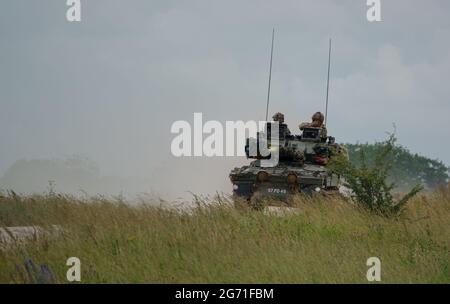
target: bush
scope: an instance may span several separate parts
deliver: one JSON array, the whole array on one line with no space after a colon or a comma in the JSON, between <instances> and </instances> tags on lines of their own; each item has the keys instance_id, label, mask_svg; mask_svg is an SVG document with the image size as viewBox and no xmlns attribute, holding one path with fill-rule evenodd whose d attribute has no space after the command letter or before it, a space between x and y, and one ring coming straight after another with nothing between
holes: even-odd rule
<instances>
[{"instance_id":1,"label":"bush","mask_svg":"<svg viewBox=\"0 0 450 304\"><path fill-rule=\"evenodd\" d=\"M359 149L359 159L356 165L347 158L339 156L334 158L330 163L331 170L344 177L346 186L352 190L352 199L359 204L376 213L387 216L396 215L400 213L408 201L424 188L421 184L417 184L398 201L394 200L392 192L396 185L394 182L388 182L388 173L392 167L393 161L392 153L395 147L396 138L394 134L390 134L387 140L381 143L381 147L374 156L372 161L369 163L366 158L365 149Z\"/></svg>"}]
</instances>

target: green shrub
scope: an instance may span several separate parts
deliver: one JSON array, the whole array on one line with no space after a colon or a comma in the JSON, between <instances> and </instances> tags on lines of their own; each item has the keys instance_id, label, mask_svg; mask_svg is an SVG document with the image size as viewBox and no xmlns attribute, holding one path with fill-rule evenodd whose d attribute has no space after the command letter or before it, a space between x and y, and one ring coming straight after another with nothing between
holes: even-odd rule
<instances>
[{"instance_id":1,"label":"green shrub","mask_svg":"<svg viewBox=\"0 0 450 304\"><path fill-rule=\"evenodd\" d=\"M393 160L392 154L395 147L396 138L394 134L390 134L387 140L381 143L381 147L374 156L372 161L369 163L366 158L365 149L359 149L359 158L357 166L347 158L338 156L333 159L330 163L331 170L345 178L345 186L349 187L352 191L352 199L356 202L372 211L382 215L389 216L399 214L408 201L424 188L420 183L416 185L399 200L395 200L392 193L395 186L395 182L388 182L388 172L392 168Z\"/></svg>"}]
</instances>

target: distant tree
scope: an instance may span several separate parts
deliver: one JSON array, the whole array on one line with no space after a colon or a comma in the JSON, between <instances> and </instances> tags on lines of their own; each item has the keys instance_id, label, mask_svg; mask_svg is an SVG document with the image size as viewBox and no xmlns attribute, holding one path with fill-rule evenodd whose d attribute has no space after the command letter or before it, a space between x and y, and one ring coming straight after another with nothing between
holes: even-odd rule
<instances>
[{"instance_id":1,"label":"distant tree","mask_svg":"<svg viewBox=\"0 0 450 304\"><path fill-rule=\"evenodd\" d=\"M388 181L392 182L395 181L396 190L403 191L417 184L422 184L426 189L431 190L442 184L447 184L449 181L449 168L440 161L431 159L420 155L411 153L409 150L393 142L392 145L392 151L387 155L385 160L392 165L388 173ZM362 164L359 155L363 151L366 164L373 165L377 156L385 149L386 141L373 144L346 144L352 164L359 168Z\"/></svg>"},{"instance_id":2,"label":"distant tree","mask_svg":"<svg viewBox=\"0 0 450 304\"><path fill-rule=\"evenodd\" d=\"M18 160L8 169L0 180L0 188L7 189L13 189L18 192L39 193L46 191L51 191L73 192L82 189L90 189L91 185L98 181L99 175L99 170L93 161L78 156L74 156L66 159L53 159L49 160L35 159L28 160L24 159Z\"/></svg>"},{"instance_id":3,"label":"distant tree","mask_svg":"<svg viewBox=\"0 0 450 304\"><path fill-rule=\"evenodd\" d=\"M0 177L0 190L12 190L18 193L24 194L39 193L47 193L51 194L58 193L90 195L102 194L100 195L135 194L149 191L154 184L156 179L133 177L101 176L99 167L93 161L84 157L74 156L64 159L22 159L15 162L5 173L3 177Z\"/></svg>"}]
</instances>

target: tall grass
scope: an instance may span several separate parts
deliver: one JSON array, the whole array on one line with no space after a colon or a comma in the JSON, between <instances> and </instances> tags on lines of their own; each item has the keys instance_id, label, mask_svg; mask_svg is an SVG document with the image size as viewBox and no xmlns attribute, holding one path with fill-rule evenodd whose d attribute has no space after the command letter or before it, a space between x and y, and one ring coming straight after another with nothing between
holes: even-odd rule
<instances>
[{"instance_id":1,"label":"tall grass","mask_svg":"<svg viewBox=\"0 0 450 304\"><path fill-rule=\"evenodd\" d=\"M444 188L436 192L413 198L400 217L390 218L375 216L339 198L297 198L298 212L281 215L235 208L225 203L201 206L190 212L183 212L144 204L131 206L120 200L94 199L81 200L61 195L22 197L12 194L0 196L0 226L61 225L64 232L58 237L44 237L0 251L0 283L30 283L23 265L26 258L49 267L53 272L57 282L65 283L68 268L65 264L68 258L74 256L81 260L81 283L316 283L366 283L367 259L373 256L380 257L382 283L450 283L450 189Z\"/></svg>"}]
</instances>

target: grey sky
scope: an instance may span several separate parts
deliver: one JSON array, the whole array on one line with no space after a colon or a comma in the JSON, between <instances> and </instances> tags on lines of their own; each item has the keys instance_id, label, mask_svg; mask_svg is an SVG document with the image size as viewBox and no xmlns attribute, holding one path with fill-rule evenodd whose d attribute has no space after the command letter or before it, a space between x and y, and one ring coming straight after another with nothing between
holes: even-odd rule
<instances>
[{"instance_id":1,"label":"grey sky","mask_svg":"<svg viewBox=\"0 0 450 304\"><path fill-rule=\"evenodd\" d=\"M206 120L235 120L264 119L271 28L276 27L276 36L270 112L283 111L291 129L296 131L298 123L324 107L328 38L333 37L333 54L330 102L329 132L340 142L373 141L385 138L385 131L392 131L392 123L396 123L399 142L411 150L450 164L450 144L448 133L450 126L450 87L447 83L450 78L450 1L382 0L382 22L372 23L366 21L366 0L218 1L156 1L82 0L82 23L70 23L65 20L66 1L50 0L31 1L17 0L1 0L0 9L0 176L18 159L63 157L74 154L84 155L98 163L104 175L154 177L155 189L162 180L157 177L163 173L179 177L179 189L195 191L227 190L230 186L227 176L230 169L245 160L239 159L174 160L170 155L170 125L178 119L193 121L193 112L203 112Z\"/></svg>"}]
</instances>

